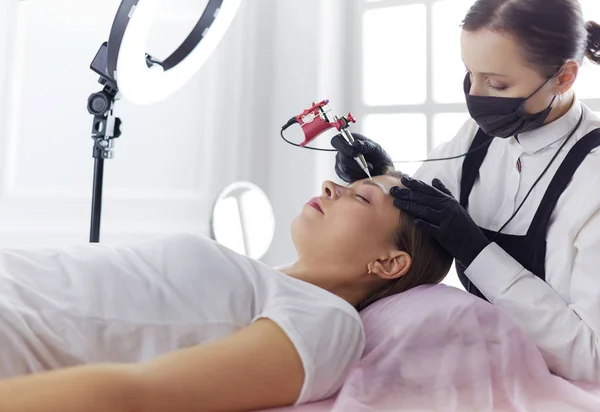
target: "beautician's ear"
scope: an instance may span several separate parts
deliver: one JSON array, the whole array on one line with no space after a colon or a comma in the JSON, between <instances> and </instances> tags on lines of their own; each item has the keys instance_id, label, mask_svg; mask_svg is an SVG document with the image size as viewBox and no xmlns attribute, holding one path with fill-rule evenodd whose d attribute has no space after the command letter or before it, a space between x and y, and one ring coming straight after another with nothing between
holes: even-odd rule
<instances>
[{"instance_id":1,"label":"beautician's ear","mask_svg":"<svg viewBox=\"0 0 600 412\"><path fill-rule=\"evenodd\" d=\"M399 278L404 275L409 271L412 264L412 260L410 255L403 251L398 251L388 258L378 260L369 264L369 274L375 275L384 280L391 280Z\"/></svg>"},{"instance_id":2,"label":"beautician's ear","mask_svg":"<svg viewBox=\"0 0 600 412\"><path fill-rule=\"evenodd\" d=\"M577 77L579 70L579 65L577 62L570 60L565 63L562 67L557 77L558 83L556 93L561 93L565 94L573 85Z\"/></svg>"}]
</instances>

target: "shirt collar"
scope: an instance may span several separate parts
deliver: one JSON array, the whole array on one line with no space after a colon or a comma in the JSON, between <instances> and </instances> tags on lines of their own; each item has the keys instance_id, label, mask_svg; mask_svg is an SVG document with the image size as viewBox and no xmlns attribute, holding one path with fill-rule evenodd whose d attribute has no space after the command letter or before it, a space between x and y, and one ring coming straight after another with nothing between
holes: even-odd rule
<instances>
[{"instance_id":1,"label":"shirt collar","mask_svg":"<svg viewBox=\"0 0 600 412\"><path fill-rule=\"evenodd\" d=\"M580 102L575 98L571 107L568 112L558 119L541 127L528 132L524 133L518 135L518 143L524 152L530 154L534 153L566 137L571 132L578 122L582 112L582 108Z\"/></svg>"}]
</instances>

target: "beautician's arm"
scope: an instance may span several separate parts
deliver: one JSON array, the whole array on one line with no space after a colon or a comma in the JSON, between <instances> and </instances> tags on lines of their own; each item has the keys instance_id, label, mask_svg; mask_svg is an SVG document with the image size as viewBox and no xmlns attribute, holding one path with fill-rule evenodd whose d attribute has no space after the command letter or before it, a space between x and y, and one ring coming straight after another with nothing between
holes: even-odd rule
<instances>
[{"instance_id":1,"label":"beautician's arm","mask_svg":"<svg viewBox=\"0 0 600 412\"><path fill-rule=\"evenodd\" d=\"M0 381L0 412L107 412L152 412L243 411L290 405L296 401L304 381L304 372L300 358L291 342L280 328L273 321L261 319L233 335L218 341L166 355L144 364L87 366L8 380Z\"/></svg>"},{"instance_id":2,"label":"beautician's arm","mask_svg":"<svg viewBox=\"0 0 600 412\"><path fill-rule=\"evenodd\" d=\"M571 273L562 275L568 279L570 302L566 301L545 282L524 268L495 243L490 244L473 262L465 272L478 289L497 307L510 314L513 320L531 336L541 351L551 371L560 376L570 380L585 381L600 384L600 207L590 217L582 210L579 217L587 221L578 232L573 244L575 259L572 264L557 268L547 267L545 272L570 269ZM583 204L600 206L600 196L597 192L589 191L591 199ZM590 182L590 187L598 187L600 179Z\"/></svg>"}]
</instances>

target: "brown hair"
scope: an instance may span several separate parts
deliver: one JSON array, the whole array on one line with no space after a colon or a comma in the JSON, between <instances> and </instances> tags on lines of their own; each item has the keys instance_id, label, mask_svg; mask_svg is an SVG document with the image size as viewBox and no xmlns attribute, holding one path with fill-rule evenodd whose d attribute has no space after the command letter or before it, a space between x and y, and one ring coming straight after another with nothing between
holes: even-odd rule
<instances>
[{"instance_id":1,"label":"brown hair","mask_svg":"<svg viewBox=\"0 0 600 412\"><path fill-rule=\"evenodd\" d=\"M434 239L416 228L414 221L414 217L401 211L400 222L394 237L395 243L399 250L405 251L412 257L412 264L408 272L400 278L388 281L368 295L362 302L357 305L356 309L360 311L375 302L386 297L401 293L420 285L440 283L448 273L452 264L453 257ZM385 175L395 177L399 179L404 175L400 172L390 169Z\"/></svg>"},{"instance_id":2,"label":"brown hair","mask_svg":"<svg viewBox=\"0 0 600 412\"><path fill-rule=\"evenodd\" d=\"M577 0L477 0L471 7L463 21L462 28L470 33L485 28L499 32L504 32L515 37L523 48L525 57L534 68L547 78L553 77L567 60L574 60L581 64L586 56L594 63L600 64L600 25L592 21L584 23L581 6Z\"/></svg>"}]
</instances>

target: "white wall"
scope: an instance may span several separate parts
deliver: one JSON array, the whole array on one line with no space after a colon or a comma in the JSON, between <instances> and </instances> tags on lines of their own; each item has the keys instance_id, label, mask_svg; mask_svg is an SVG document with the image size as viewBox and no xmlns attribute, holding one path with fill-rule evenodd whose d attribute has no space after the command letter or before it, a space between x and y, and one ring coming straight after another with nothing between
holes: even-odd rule
<instances>
[{"instance_id":1,"label":"white wall","mask_svg":"<svg viewBox=\"0 0 600 412\"><path fill-rule=\"evenodd\" d=\"M344 100L343 86L346 78L342 61L338 58L344 51L336 46L344 30L342 17L347 11L344 0L277 1L259 0L264 5L270 5L273 12L272 20L273 24L271 39L272 49L269 75L272 79L270 108L266 132L275 140L267 146L270 175L268 194L273 203L277 222L274 243L265 261L282 263L293 260L295 255L289 232L289 226L294 217L298 215L304 203L320 192L320 180L333 177L334 154L323 154L290 146L277 137L281 126L291 117L300 113L314 102L329 98L332 102L332 108L341 114L348 109ZM329 143L325 137L314 143L321 147ZM291 137L295 137L298 130L288 129Z\"/></svg>"},{"instance_id":2,"label":"white wall","mask_svg":"<svg viewBox=\"0 0 600 412\"><path fill-rule=\"evenodd\" d=\"M138 107L119 101L117 110L124 123L122 137L116 141L115 159L106 162L102 241L116 243L181 231L207 232L213 200L224 186L236 180L250 180L262 187L271 198L276 216L276 232L273 246L264 260L276 264L295 258L288 227L306 200L315 194L320 175L332 174L332 155L320 155L288 146L278 137L281 125L315 101L328 97L336 100L336 109L348 111L343 102L342 73L331 71L339 65L340 50L333 49L333 42L343 34L343 25L333 24L336 13L345 13L342 0L283 1L279 0L246 0L220 47L189 85L165 102L148 107ZM87 241L93 165L90 131L92 119L85 108L88 96L101 88L89 65L100 44L106 39L119 0L2 0L0 6L0 246L54 245ZM183 26L193 21L175 13L161 21L159 48L174 43Z\"/></svg>"}]
</instances>

